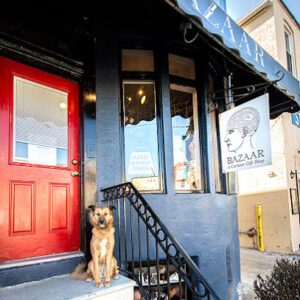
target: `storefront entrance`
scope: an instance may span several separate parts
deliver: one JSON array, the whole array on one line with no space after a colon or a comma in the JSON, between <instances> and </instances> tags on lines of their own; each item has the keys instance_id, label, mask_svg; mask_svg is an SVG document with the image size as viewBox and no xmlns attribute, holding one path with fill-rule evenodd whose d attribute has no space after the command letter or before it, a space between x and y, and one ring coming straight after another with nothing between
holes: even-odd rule
<instances>
[{"instance_id":1,"label":"storefront entrance","mask_svg":"<svg viewBox=\"0 0 300 300\"><path fill-rule=\"evenodd\" d=\"M78 87L76 83L72 82L4 58L0 58L0 187L0 261L10 260L70 251L79 250L79 142L78 115Z\"/></svg>"}]
</instances>

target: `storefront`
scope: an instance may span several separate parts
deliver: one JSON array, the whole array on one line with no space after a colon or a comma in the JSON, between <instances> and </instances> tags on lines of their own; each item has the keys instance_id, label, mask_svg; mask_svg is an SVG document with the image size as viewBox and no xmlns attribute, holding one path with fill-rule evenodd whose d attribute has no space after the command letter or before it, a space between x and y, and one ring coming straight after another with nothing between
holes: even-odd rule
<instances>
[{"instance_id":1,"label":"storefront","mask_svg":"<svg viewBox=\"0 0 300 300\"><path fill-rule=\"evenodd\" d=\"M260 66L255 69L225 43L226 35L232 38L231 25L225 16L223 29L224 43L203 23L191 16L191 8L204 12L207 20L212 21L214 13L223 18L218 8L210 5L204 11L205 2L179 1L180 7L168 1L126 1L98 8L82 4L65 3L62 8L47 6L11 8L1 12L1 73L2 83L0 88L1 106L1 189L0 260L5 261L77 250L86 251L86 207L102 199L101 189L129 181L133 183L189 255L194 257L201 271L222 299L237 299L236 287L240 279L235 174L222 175L219 144L218 114L234 104L243 103L267 91L270 95L271 118L284 111L298 111L299 105L290 95L283 92L264 75L259 72L269 63L269 57L263 56L262 52L242 36L245 49L253 52L251 56ZM296 93L295 98L299 97L299 86L296 90L294 79L286 75L284 80Z\"/></svg>"}]
</instances>

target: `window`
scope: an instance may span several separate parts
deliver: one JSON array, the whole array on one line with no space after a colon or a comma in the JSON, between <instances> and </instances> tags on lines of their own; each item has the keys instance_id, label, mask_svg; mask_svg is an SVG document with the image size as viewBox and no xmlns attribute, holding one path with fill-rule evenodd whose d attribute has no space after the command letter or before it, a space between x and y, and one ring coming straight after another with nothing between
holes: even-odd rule
<instances>
[{"instance_id":1,"label":"window","mask_svg":"<svg viewBox=\"0 0 300 300\"><path fill-rule=\"evenodd\" d=\"M284 27L285 42L286 48L287 66L288 71L294 75L295 75L295 63L294 50L293 39L293 35L291 31L289 30L287 26Z\"/></svg>"},{"instance_id":2,"label":"window","mask_svg":"<svg viewBox=\"0 0 300 300\"><path fill-rule=\"evenodd\" d=\"M222 173L221 149L220 144L219 119L219 115L224 109L228 103L228 96L225 91L225 103L219 103L220 107L221 108L217 108L215 104L211 101L211 115L212 135L213 157L214 176L215 184L215 191L218 193L238 194L238 185L237 172ZM213 93L215 89L215 82L211 75L209 75L209 83L210 93ZM224 87L227 87L227 82L226 84ZM225 78L225 83L227 80Z\"/></svg>"},{"instance_id":3,"label":"window","mask_svg":"<svg viewBox=\"0 0 300 300\"><path fill-rule=\"evenodd\" d=\"M214 173L215 185L215 189L217 193L225 193L224 182L224 175L222 174L222 170L220 152L221 151L220 146L220 142L218 126L219 126L218 121L218 116L216 112L216 110L215 110L211 112L212 128L212 133L213 153L213 159Z\"/></svg>"},{"instance_id":4,"label":"window","mask_svg":"<svg viewBox=\"0 0 300 300\"><path fill-rule=\"evenodd\" d=\"M125 168L125 181L131 181L139 191L162 191L159 161L158 148L157 123L157 109L155 89L155 83L152 81L123 81L123 112Z\"/></svg>"},{"instance_id":5,"label":"window","mask_svg":"<svg viewBox=\"0 0 300 300\"><path fill-rule=\"evenodd\" d=\"M175 187L176 192L185 192L198 191L202 190L202 185L201 172L199 136L197 94L195 89L172 84L170 88L171 109L172 123L173 147L173 156Z\"/></svg>"},{"instance_id":6,"label":"window","mask_svg":"<svg viewBox=\"0 0 300 300\"><path fill-rule=\"evenodd\" d=\"M299 212L300 210L300 170L296 170L296 176L297 186L298 198Z\"/></svg>"},{"instance_id":7,"label":"window","mask_svg":"<svg viewBox=\"0 0 300 300\"><path fill-rule=\"evenodd\" d=\"M225 193L226 191L225 187L226 185L226 179L225 174L222 173L221 152L220 141L220 137L218 117L218 113L219 111L216 106L212 99L211 100L211 117L212 135L213 157L214 176L215 184L215 191L218 193ZM209 83L210 95L214 95L213 94L215 90L215 85L213 77L209 74Z\"/></svg>"},{"instance_id":8,"label":"window","mask_svg":"<svg viewBox=\"0 0 300 300\"><path fill-rule=\"evenodd\" d=\"M27 80L15 76L14 81L13 135L13 161L16 162L54 166L67 167L68 157L68 94L64 92Z\"/></svg>"}]
</instances>

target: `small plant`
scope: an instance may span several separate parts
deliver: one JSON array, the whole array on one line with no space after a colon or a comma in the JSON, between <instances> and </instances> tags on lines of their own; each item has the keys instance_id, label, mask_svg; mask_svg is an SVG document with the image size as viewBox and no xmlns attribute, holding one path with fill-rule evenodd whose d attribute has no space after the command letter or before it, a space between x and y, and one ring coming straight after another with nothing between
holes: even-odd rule
<instances>
[{"instance_id":1,"label":"small plant","mask_svg":"<svg viewBox=\"0 0 300 300\"><path fill-rule=\"evenodd\" d=\"M256 294L256 298L262 300L300 300L300 260L295 260L281 259L277 260L270 275L267 275L264 280L259 274L254 282L254 290Z\"/></svg>"}]
</instances>

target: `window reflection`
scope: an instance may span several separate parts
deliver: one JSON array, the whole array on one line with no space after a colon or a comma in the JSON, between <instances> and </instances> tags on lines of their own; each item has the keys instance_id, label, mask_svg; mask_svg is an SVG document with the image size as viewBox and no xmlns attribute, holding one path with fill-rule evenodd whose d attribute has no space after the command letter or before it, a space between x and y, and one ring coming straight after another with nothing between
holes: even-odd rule
<instances>
[{"instance_id":1,"label":"window reflection","mask_svg":"<svg viewBox=\"0 0 300 300\"><path fill-rule=\"evenodd\" d=\"M156 102L155 93L155 86L153 82L142 82L123 82L124 131L125 143L125 171L126 181L130 181L141 191L156 191L160 190L159 162L158 155L157 124Z\"/></svg>"},{"instance_id":2,"label":"window reflection","mask_svg":"<svg viewBox=\"0 0 300 300\"><path fill-rule=\"evenodd\" d=\"M175 191L201 191L200 157L199 134L198 121L197 98L195 89L180 87L175 85L171 85L170 93L171 101L172 128L173 138L174 171L175 181Z\"/></svg>"}]
</instances>

